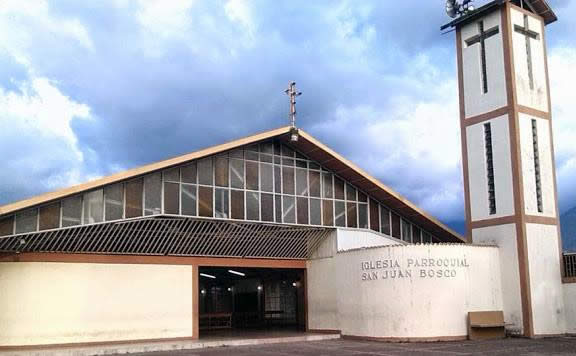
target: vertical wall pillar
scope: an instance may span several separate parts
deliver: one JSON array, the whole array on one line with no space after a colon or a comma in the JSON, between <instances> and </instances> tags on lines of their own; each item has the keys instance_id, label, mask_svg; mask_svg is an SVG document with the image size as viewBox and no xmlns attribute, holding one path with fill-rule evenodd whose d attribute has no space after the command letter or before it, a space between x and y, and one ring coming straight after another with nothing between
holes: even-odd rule
<instances>
[{"instance_id":1,"label":"vertical wall pillar","mask_svg":"<svg viewBox=\"0 0 576 356\"><path fill-rule=\"evenodd\" d=\"M199 340L199 298L200 294L199 287L199 269L198 265L192 265L192 339Z\"/></svg>"}]
</instances>

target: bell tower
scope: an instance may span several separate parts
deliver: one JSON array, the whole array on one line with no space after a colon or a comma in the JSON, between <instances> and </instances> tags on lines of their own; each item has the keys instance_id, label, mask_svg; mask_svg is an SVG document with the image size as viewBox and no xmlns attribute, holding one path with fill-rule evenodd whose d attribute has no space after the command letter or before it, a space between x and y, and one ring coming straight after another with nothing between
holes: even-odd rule
<instances>
[{"instance_id":1,"label":"bell tower","mask_svg":"<svg viewBox=\"0 0 576 356\"><path fill-rule=\"evenodd\" d=\"M556 16L545 0L495 0L477 9L462 11L461 16L442 28L454 27L456 33L460 104L460 115L468 240L472 242L497 244L500 250L505 318L509 332L531 337L565 333L561 270L561 243L557 202L548 72L546 55L545 26L557 20ZM458 2L447 0L452 5Z\"/></svg>"}]
</instances>

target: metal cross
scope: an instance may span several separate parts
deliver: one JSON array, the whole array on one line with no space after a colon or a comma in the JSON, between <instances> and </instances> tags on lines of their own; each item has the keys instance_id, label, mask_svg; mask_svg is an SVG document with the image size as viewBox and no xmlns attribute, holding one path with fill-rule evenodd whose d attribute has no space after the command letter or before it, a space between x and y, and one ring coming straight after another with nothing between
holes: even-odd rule
<instances>
[{"instance_id":1,"label":"metal cross","mask_svg":"<svg viewBox=\"0 0 576 356\"><path fill-rule=\"evenodd\" d=\"M484 31L484 25L483 21L478 22L479 34L474 36L470 38L465 41L467 46L471 46L477 43L480 43L481 55L482 80L483 88L483 93L487 93L488 91L487 69L486 60L486 50L485 41L489 38L499 33L499 27L497 26Z\"/></svg>"},{"instance_id":2,"label":"metal cross","mask_svg":"<svg viewBox=\"0 0 576 356\"><path fill-rule=\"evenodd\" d=\"M528 72L530 89L534 90L533 66L532 56L531 51L531 46L530 39L538 40L540 35L536 32L529 29L529 20L528 15L524 15L524 27L517 25L514 26L515 32L517 32L524 36L525 36L526 48L527 58Z\"/></svg>"},{"instance_id":3,"label":"metal cross","mask_svg":"<svg viewBox=\"0 0 576 356\"><path fill-rule=\"evenodd\" d=\"M294 82L290 82L289 85L288 89L285 90L285 92L290 98L290 122L292 127L295 127L296 115L296 97L301 95L302 93L297 91L296 88L296 83Z\"/></svg>"}]
</instances>

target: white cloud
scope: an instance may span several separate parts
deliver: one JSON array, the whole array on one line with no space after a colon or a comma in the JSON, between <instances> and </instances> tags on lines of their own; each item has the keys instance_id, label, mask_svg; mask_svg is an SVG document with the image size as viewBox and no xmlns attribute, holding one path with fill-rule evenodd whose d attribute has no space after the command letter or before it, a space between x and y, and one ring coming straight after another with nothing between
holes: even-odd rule
<instances>
[{"instance_id":1,"label":"white cloud","mask_svg":"<svg viewBox=\"0 0 576 356\"><path fill-rule=\"evenodd\" d=\"M38 45L39 39L44 38L48 41L71 39L87 50L94 50L94 45L87 30L78 19L58 17L51 12L49 4L46 0L29 1L13 0L3 0L0 4L0 49L23 63L29 63L29 53ZM49 44L44 41L44 45Z\"/></svg>"},{"instance_id":2,"label":"white cloud","mask_svg":"<svg viewBox=\"0 0 576 356\"><path fill-rule=\"evenodd\" d=\"M576 137L576 101L574 97L574 82L576 78L576 48L559 47L551 50L549 57L549 65L553 111L553 121L555 146L557 162L557 173L559 192L559 197L562 209L569 208L576 206L576 147L575 143Z\"/></svg>"},{"instance_id":3,"label":"white cloud","mask_svg":"<svg viewBox=\"0 0 576 356\"><path fill-rule=\"evenodd\" d=\"M189 12L195 4L195 0L138 0L139 7L136 13L136 17L139 23L149 32L161 38L170 38L172 37L185 38L190 29L191 21Z\"/></svg>"},{"instance_id":4,"label":"white cloud","mask_svg":"<svg viewBox=\"0 0 576 356\"><path fill-rule=\"evenodd\" d=\"M49 190L73 184L88 178L83 172L83 155L78 146L77 139L71 127L71 122L76 119L91 119L90 108L86 105L75 102L61 92L54 83L45 78L33 77L26 82L16 83L19 91L11 91L0 87L0 152L3 152L2 165L0 172L0 179L3 183L3 191L16 190L18 194Z\"/></svg>"},{"instance_id":5,"label":"white cloud","mask_svg":"<svg viewBox=\"0 0 576 356\"><path fill-rule=\"evenodd\" d=\"M461 218L463 213L462 200L461 162L457 86L455 79L444 79L438 68L429 63L426 58L422 56L411 62L412 74L386 77L389 82L404 81L404 90L393 96L388 103L381 106L369 106L365 105L350 107L340 106L335 111L334 120L316 126L312 129L327 137L335 137L342 147L347 147L352 154L349 158L392 186L398 191L413 200L417 205L439 217L448 220Z\"/></svg>"}]
</instances>

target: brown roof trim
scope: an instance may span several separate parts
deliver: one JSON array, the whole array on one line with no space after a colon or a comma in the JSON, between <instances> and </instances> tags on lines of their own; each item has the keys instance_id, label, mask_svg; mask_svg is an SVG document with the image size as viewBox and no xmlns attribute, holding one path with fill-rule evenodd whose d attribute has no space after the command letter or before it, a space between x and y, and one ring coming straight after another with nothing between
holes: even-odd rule
<instances>
[{"instance_id":1,"label":"brown roof trim","mask_svg":"<svg viewBox=\"0 0 576 356\"><path fill-rule=\"evenodd\" d=\"M302 130L298 130L300 138L297 142L289 142L288 134L291 129L290 125L261 133L184 155L122 172L86 183L44 194L0 207L0 215L11 213L66 197L75 194L136 177L159 170L182 164L186 162L278 136L284 136L288 143L318 162L333 170L338 171L340 176L351 182L366 192L370 192L373 197L383 202L398 213L408 218L434 235L455 242L467 242L464 238L406 199L333 150Z\"/></svg>"},{"instance_id":2,"label":"brown roof trim","mask_svg":"<svg viewBox=\"0 0 576 356\"><path fill-rule=\"evenodd\" d=\"M196 159L215 154L241 146L288 133L290 129L289 125L280 128L256 134L215 146L210 147L166 160L146 165L114 174L109 176L56 191L47 193L27 199L8 204L0 207L0 215L11 213L37 205L42 204L81 192L97 188L120 181L137 177L148 173L184 163Z\"/></svg>"}]
</instances>

